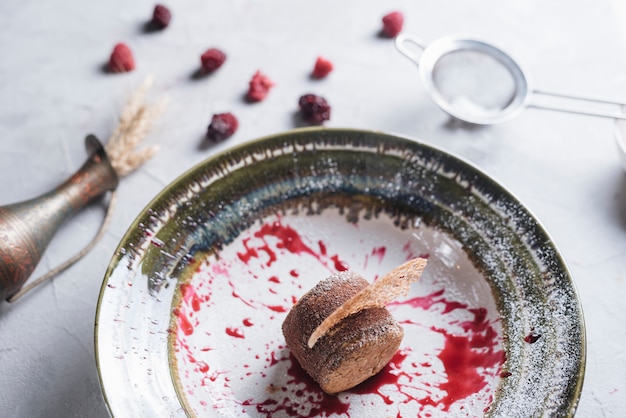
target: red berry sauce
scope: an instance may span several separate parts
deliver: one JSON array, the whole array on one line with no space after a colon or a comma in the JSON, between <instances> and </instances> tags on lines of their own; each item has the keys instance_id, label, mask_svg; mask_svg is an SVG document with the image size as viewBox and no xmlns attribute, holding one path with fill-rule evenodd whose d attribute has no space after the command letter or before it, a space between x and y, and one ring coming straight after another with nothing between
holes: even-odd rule
<instances>
[{"instance_id":1,"label":"red berry sauce","mask_svg":"<svg viewBox=\"0 0 626 418\"><path fill-rule=\"evenodd\" d=\"M189 283L180 285L180 301L173 313L176 325L172 335L173 355L176 359L178 384L189 408L199 415L210 414L213 409L225 408L235 414L253 413L262 416L306 417L338 415L358 417L366 410L380 416L432 416L444 412L466 416L489 409L498 380L508 376L502 368L506 360L498 321L490 318L488 310L449 298L444 288L390 303L388 308L405 329L405 339L400 349L381 372L351 390L335 395L325 394L301 368L286 346L280 328L288 311L301 295L320 279L356 264L361 271L375 271L384 267L388 257L414 258L409 241L394 254L388 246L378 243L348 260L336 252L335 242L323 238L328 232L312 238L298 231L298 226L278 216L272 220L256 224L220 252L220 256L201 265Z\"/></svg>"},{"instance_id":2,"label":"red berry sauce","mask_svg":"<svg viewBox=\"0 0 626 418\"><path fill-rule=\"evenodd\" d=\"M536 331L532 331L524 337L524 340L526 343L533 344L538 341L541 336L541 335L535 332Z\"/></svg>"}]
</instances>

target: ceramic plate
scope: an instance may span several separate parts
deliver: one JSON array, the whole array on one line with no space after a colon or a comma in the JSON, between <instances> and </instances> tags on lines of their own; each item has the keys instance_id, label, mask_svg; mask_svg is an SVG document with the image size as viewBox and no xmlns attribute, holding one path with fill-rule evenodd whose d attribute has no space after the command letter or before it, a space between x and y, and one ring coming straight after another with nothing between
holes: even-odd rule
<instances>
[{"instance_id":1,"label":"ceramic plate","mask_svg":"<svg viewBox=\"0 0 626 418\"><path fill-rule=\"evenodd\" d=\"M453 156L413 140L375 132L313 128L284 133L236 147L193 168L160 193L138 217L118 247L104 279L97 310L96 345L98 368L107 405L114 416L245 416L262 417L325 416L375 417L452 416L573 416L584 376L585 336L581 309L571 276L548 234L513 196L479 170ZM285 344L280 325L294 302L318 281L338 271L352 269L371 281L416 255L428 258L427 268L408 296L387 306L406 332L400 349L380 373L355 388L334 396L325 394L303 372Z\"/></svg>"}]
</instances>

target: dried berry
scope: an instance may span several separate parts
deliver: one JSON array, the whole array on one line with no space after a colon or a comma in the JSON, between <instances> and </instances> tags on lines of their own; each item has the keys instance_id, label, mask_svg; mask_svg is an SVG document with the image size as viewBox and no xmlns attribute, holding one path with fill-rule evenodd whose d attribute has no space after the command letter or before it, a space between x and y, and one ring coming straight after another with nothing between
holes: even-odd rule
<instances>
[{"instance_id":1,"label":"dried berry","mask_svg":"<svg viewBox=\"0 0 626 418\"><path fill-rule=\"evenodd\" d=\"M167 27L171 20L171 13L169 9L165 6L161 4L157 4L154 9L152 18L151 22L154 27L159 29L163 29Z\"/></svg>"},{"instance_id":2,"label":"dried berry","mask_svg":"<svg viewBox=\"0 0 626 418\"><path fill-rule=\"evenodd\" d=\"M382 19L383 27L382 31L383 35L387 37L392 38L396 36L401 32L403 25L404 21L404 17L402 13L397 11L395 11L385 15Z\"/></svg>"},{"instance_id":3,"label":"dried berry","mask_svg":"<svg viewBox=\"0 0 626 418\"><path fill-rule=\"evenodd\" d=\"M231 113L223 113L219 114L213 114L210 125L208 126L207 137L211 142L218 142L227 139L235 133L238 127L238 119Z\"/></svg>"},{"instance_id":4,"label":"dried berry","mask_svg":"<svg viewBox=\"0 0 626 418\"><path fill-rule=\"evenodd\" d=\"M317 59L312 73L312 77L320 79L325 77L333 70L333 66L332 62L320 56Z\"/></svg>"},{"instance_id":5,"label":"dried berry","mask_svg":"<svg viewBox=\"0 0 626 418\"><path fill-rule=\"evenodd\" d=\"M115 45L110 57L108 64L108 68L110 72L116 73L120 73L132 71L135 67L135 63L133 55L131 50L125 43L119 43Z\"/></svg>"},{"instance_id":6,"label":"dried berry","mask_svg":"<svg viewBox=\"0 0 626 418\"><path fill-rule=\"evenodd\" d=\"M202 70L206 72L211 72L217 69L222 66L226 59L226 54L219 49L215 48L211 48L204 52L201 56L201 62Z\"/></svg>"},{"instance_id":7,"label":"dried berry","mask_svg":"<svg viewBox=\"0 0 626 418\"><path fill-rule=\"evenodd\" d=\"M306 94L300 97L299 102L300 113L303 120L304 121L311 124L319 124L330 119L330 115L331 107L323 97L312 94Z\"/></svg>"},{"instance_id":8,"label":"dried berry","mask_svg":"<svg viewBox=\"0 0 626 418\"><path fill-rule=\"evenodd\" d=\"M273 81L259 71L257 71L253 76L249 83L249 88L247 94L247 98L252 101L261 101L266 97L269 92L270 88L275 85Z\"/></svg>"}]
</instances>

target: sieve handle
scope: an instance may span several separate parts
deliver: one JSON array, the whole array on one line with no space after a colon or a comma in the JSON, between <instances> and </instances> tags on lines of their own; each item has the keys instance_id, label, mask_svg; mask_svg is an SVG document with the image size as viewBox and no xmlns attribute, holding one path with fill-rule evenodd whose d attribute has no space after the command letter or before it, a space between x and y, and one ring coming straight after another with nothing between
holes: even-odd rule
<instances>
[{"instance_id":1,"label":"sieve handle","mask_svg":"<svg viewBox=\"0 0 626 418\"><path fill-rule=\"evenodd\" d=\"M415 47L419 48L422 52L426 48L426 44L421 39L414 35L407 33L402 33L396 37L395 42L396 48L404 55L412 61L419 66L420 60L420 56L415 51Z\"/></svg>"},{"instance_id":2,"label":"sieve handle","mask_svg":"<svg viewBox=\"0 0 626 418\"><path fill-rule=\"evenodd\" d=\"M528 107L533 107L548 110L592 116L626 120L626 113L619 111L611 111L588 109L584 109L573 107L539 104L530 103ZM592 103L617 106L626 106L626 102L619 101L611 99L596 97L577 95L546 91L544 90L534 90L532 94L567 99L575 102Z\"/></svg>"}]
</instances>

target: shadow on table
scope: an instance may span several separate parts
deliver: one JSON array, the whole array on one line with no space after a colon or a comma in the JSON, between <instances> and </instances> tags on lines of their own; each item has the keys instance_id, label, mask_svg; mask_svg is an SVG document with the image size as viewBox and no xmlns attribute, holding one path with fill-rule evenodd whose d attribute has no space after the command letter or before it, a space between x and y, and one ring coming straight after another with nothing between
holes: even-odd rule
<instances>
[{"instance_id":1,"label":"shadow on table","mask_svg":"<svg viewBox=\"0 0 626 418\"><path fill-rule=\"evenodd\" d=\"M615 193L615 215L622 229L626 232L626 173L623 172L617 182L616 181L617 185Z\"/></svg>"}]
</instances>

